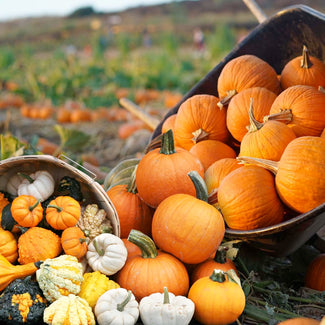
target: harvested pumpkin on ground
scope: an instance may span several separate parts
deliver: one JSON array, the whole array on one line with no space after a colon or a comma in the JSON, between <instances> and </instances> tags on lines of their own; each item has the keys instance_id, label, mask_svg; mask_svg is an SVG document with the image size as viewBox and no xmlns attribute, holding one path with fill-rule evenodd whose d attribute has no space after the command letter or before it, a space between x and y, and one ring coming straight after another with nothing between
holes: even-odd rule
<instances>
[{"instance_id":1,"label":"harvested pumpkin on ground","mask_svg":"<svg viewBox=\"0 0 325 325\"><path fill-rule=\"evenodd\" d=\"M78 296L71 294L67 295L69 296L64 296L55 301L44 310L44 315L43 320L46 324L53 325L62 325L60 324L69 325L95 325L95 320L94 315L91 308L86 301Z\"/></svg>"},{"instance_id":2,"label":"harvested pumpkin on ground","mask_svg":"<svg viewBox=\"0 0 325 325\"><path fill-rule=\"evenodd\" d=\"M321 291L325 291L325 253L323 254L317 255L311 262L308 266L305 277L305 286L312 289Z\"/></svg>"},{"instance_id":3,"label":"harvested pumpkin on ground","mask_svg":"<svg viewBox=\"0 0 325 325\"><path fill-rule=\"evenodd\" d=\"M24 279L16 279L5 289L0 297L0 324L11 324L15 325L26 324L38 324L42 323L44 310L47 306L47 302L43 295L43 294L37 283L31 280L29 276Z\"/></svg>"},{"instance_id":4,"label":"harvested pumpkin on ground","mask_svg":"<svg viewBox=\"0 0 325 325\"><path fill-rule=\"evenodd\" d=\"M43 263L40 268L36 273L36 278L40 287L48 301L52 302L53 301L58 299L63 296L67 296L70 294L77 294L80 292L81 284L83 280L82 267L81 263L79 263L76 257L68 255L59 255L61 256L51 259L46 259Z\"/></svg>"},{"instance_id":5,"label":"harvested pumpkin on ground","mask_svg":"<svg viewBox=\"0 0 325 325\"><path fill-rule=\"evenodd\" d=\"M81 289L78 296L86 300L92 309L94 308L99 297L107 291L113 289L120 288L119 284L110 279L105 275L98 271L91 272L83 274L83 281L81 285Z\"/></svg>"}]
</instances>

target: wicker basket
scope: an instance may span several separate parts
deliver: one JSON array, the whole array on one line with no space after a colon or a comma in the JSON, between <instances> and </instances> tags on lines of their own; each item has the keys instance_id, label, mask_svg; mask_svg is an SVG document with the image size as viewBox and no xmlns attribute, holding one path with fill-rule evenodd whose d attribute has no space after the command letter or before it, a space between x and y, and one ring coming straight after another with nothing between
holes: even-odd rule
<instances>
[{"instance_id":1,"label":"wicker basket","mask_svg":"<svg viewBox=\"0 0 325 325\"><path fill-rule=\"evenodd\" d=\"M64 161L58 158L48 155L28 155L26 156L19 156L10 158L0 161L0 176L6 174L12 175L18 172L31 173L35 172L38 170L46 170L51 173L56 183L58 183L62 177L69 176L74 178L80 182L81 190L84 196L85 204L96 203L100 208L105 210L109 219L110 219L113 229L113 234L119 236L120 236L120 226L117 213L112 203L101 185L88 175Z\"/></svg>"}]
</instances>

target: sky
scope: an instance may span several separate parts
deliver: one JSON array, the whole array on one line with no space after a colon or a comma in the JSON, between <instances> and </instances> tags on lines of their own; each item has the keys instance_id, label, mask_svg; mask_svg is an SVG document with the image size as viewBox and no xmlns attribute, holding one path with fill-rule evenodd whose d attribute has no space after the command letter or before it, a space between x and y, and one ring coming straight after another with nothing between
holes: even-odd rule
<instances>
[{"instance_id":1,"label":"sky","mask_svg":"<svg viewBox=\"0 0 325 325\"><path fill-rule=\"evenodd\" d=\"M72 12L79 7L92 6L96 11L113 12L123 10L127 8L141 6L149 5L172 2L174 0L0 0L0 21L5 21L17 18L32 17L47 15L56 15L63 16Z\"/></svg>"}]
</instances>

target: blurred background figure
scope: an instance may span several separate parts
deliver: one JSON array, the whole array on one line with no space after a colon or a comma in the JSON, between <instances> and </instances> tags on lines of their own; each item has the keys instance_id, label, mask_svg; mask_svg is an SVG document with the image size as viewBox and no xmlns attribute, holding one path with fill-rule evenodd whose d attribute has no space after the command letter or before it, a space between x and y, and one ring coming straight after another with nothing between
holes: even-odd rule
<instances>
[{"instance_id":1,"label":"blurred background figure","mask_svg":"<svg viewBox=\"0 0 325 325\"><path fill-rule=\"evenodd\" d=\"M193 41L194 47L197 51L201 52L203 51L205 46L204 45L204 34L200 27L198 27L194 29L193 34Z\"/></svg>"},{"instance_id":2,"label":"blurred background figure","mask_svg":"<svg viewBox=\"0 0 325 325\"><path fill-rule=\"evenodd\" d=\"M143 41L143 46L146 47L151 47L152 43L151 35L150 34L147 28L144 28L142 35Z\"/></svg>"}]
</instances>

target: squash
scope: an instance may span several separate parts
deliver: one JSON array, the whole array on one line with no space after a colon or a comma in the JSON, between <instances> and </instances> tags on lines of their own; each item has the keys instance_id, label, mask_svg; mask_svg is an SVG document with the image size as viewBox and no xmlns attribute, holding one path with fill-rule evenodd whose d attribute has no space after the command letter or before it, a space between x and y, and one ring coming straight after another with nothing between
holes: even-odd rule
<instances>
[{"instance_id":1,"label":"squash","mask_svg":"<svg viewBox=\"0 0 325 325\"><path fill-rule=\"evenodd\" d=\"M195 188L192 182L187 176L188 171L196 170L203 178L204 176L204 170L200 160L186 150L178 147L175 148L172 130L170 130L163 134L161 148L150 151L143 156L138 165L136 171L136 185L139 195L144 202L151 207L156 208L162 200L176 193L185 193L189 195L195 196Z\"/></svg>"},{"instance_id":2,"label":"squash","mask_svg":"<svg viewBox=\"0 0 325 325\"><path fill-rule=\"evenodd\" d=\"M83 273L83 280L80 291L78 296L86 300L92 309L94 308L99 297L107 291L113 289L121 287L117 283L110 279L105 275L97 271L94 272Z\"/></svg>"},{"instance_id":3,"label":"squash","mask_svg":"<svg viewBox=\"0 0 325 325\"><path fill-rule=\"evenodd\" d=\"M262 159L247 157L242 157L236 158L245 163L255 164L268 169L275 174L275 183L277 193L284 204L296 212L303 213L310 211L325 202L325 178L321 176L325 173L325 139L320 137L304 136L295 139L289 143L278 162ZM302 200L301 193L305 193ZM262 184L259 190L261 193Z\"/></svg>"},{"instance_id":4,"label":"squash","mask_svg":"<svg viewBox=\"0 0 325 325\"><path fill-rule=\"evenodd\" d=\"M7 192L13 196L15 196L14 197L18 195L18 188L20 184L21 184L24 179L24 177L19 173L12 175L7 182L6 188L6 192Z\"/></svg>"},{"instance_id":5,"label":"squash","mask_svg":"<svg viewBox=\"0 0 325 325\"><path fill-rule=\"evenodd\" d=\"M0 228L1 226L1 217L2 211L5 206L9 204L9 200L8 199L5 195L4 193L0 192Z\"/></svg>"},{"instance_id":6,"label":"squash","mask_svg":"<svg viewBox=\"0 0 325 325\"><path fill-rule=\"evenodd\" d=\"M77 223L81 215L81 207L78 201L69 196L58 196L48 204L46 211L46 219L49 225L55 229L59 230L63 230L69 227L75 226Z\"/></svg>"},{"instance_id":7,"label":"squash","mask_svg":"<svg viewBox=\"0 0 325 325\"><path fill-rule=\"evenodd\" d=\"M61 255L55 258L44 260L40 267L36 272L36 278L41 289L44 295L48 301L52 302L58 299L63 296L67 296L70 294L74 294L76 295L80 292L81 284L83 280L82 269L82 265L78 261L76 257L69 255Z\"/></svg>"},{"instance_id":8,"label":"squash","mask_svg":"<svg viewBox=\"0 0 325 325\"><path fill-rule=\"evenodd\" d=\"M225 143L229 137L229 133L226 127L226 111L221 109L217 106L218 98L211 95L202 94L200 95L195 95L189 98L181 104L176 115L175 126L175 143L185 149L188 150L195 144L203 140L217 140Z\"/></svg>"},{"instance_id":9,"label":"squash","mask_svg":"<svg viewBox=\"0 0 325 325\"><path fill-rule=\"evenodd\" d=\"M220 99L218 105L221 107L228 105L230 100L238 93L246 89L254 87L263 87L277 94L281 92L280 83L276 71L265 61L253 55L247 54L235 58L229 61L223 68L219 76L217 83L217 88Z\"/></svg>"},{"instance_id":10,"label":"squash","mask_svg":"<svg viewBox=\"0 0 325 325\"><path fill-rule=\"evenodd\" d=\"M18 250L17 252L18 247L16 238L14 236L10 231L0 228L0 254L4 256L10 263L14 263L17 259L18 255Z\"/></svg>"},{"instance_id":11,"label":"squash","mask_svg":"<svg viewBox=\"0 0 325 325\"><path fill-rule=\"evenodd\" d=\"M320 291L325 291L325 252L324 254L320 254L313 259L308 266L307 269L305 276L305 286L312 289Z\"/></svg>"},{"instance_id":12,"label":"squash","mask_svg":"<svg viewBox=\"0 0 325 325\"><path fill-rule=\"evenodd\" d=\"M225 272L215 269L209 278L208 276L197 280L191 287L188 294L188 298L194 302L195 306L194 318L199 322L203 324L212 324L217 325L230 324L236 321L237 318L241 315L244 310L246 301L244 292L239 283L237 282L238 277L235 276L234 272L229 271ZM237 279L236 282L232 279Z\"/></svg>"},{"instance_id":13,"label":"squash","mask_svg":"<svg viewBox=\"0 0 325 325\"><path fill-rule=\"evenodd\" d=\"M229 228L239 230L249 230L261 228L280 223L284 217L284 208L276 192L274 177L271 173L263 168L256 166L245 166L235 170L228 174L221 182L218 189L218 204L225 221Z\"/></svg>"},{"instance_id":14,"label":"squash","mask_svg":"<svg viewBox=\"0 0 325 325\"><path fill-rule=\"evenodd\" d=\"M290 122L287 122L288 126L293 130L297 137L306 136L320 136L325 126L325 93L312 86L296 85L297 86L292 86L281 92L272 104L269 115L264 118L265 121L269 119L282 121L287 118L288 112L289 111L291 118Z\"/></svg>"},{"instance_id":15,"label":"squash","mask_svg":"<svg viewBox=\"0 0 325 325\"><path fill-rule=\"evenodd\" d=\"M20 195L12 201L11 208L11 213L13 218L20 226L25 227L33 227L37 226L43 217L43 208L40 202L40 199L36 199L34 196L28 195Z\"/></svg>"},{"instance_id":16,"label":"squash","mask_svg":"<svg viewBox=\"0 0 325 325\"><path fill-rule=\"evenodd\" d=\"M116 278L117 283L122 287L128 290L131 290L138 302L144 297L156 292L161 292L164 286L168 287L170 292L176 295L186 295L189 287L189 277L185 266L175 257L156 248L155 244L150 237L136 230L131 230L131 231L127 239L141 248L141 254L127 260L123 268L117 273Z\"/></svg>"},{"instance_id":17,"label":"squash","mask_svg":"<svg viewBox=\"0 0 325 325\"><path fill-rule=\"evenodd\" d=\"M77 227L67 227L62 233L61 238L61 242L62 248L65 254L75 256L79 260L86 255L88 246L86 237L85 236L81 229Z\"/></svg>"},{"instance_id":18,"label":"squash","mask_svg":"<svg viewBox=\"0 0 325 325\"><path fill-rule=\"evenodd\" d=\"M80 182L75 179L75 178L67 176L65 176L60 179L58 186L55 193L59 193L60 196L69 196L75 199L76 201L81 202L83 199L83 194L82 194Z\"/></svg>"},{"instance_id":19,"label":"squash","mask_svg":"<svg viewBox=\"0 0 325 325\"><path fill-rule=\"evenodd\" d=\"M1 307L0 312L0 324L7 324L23 325L33 324L41 324L43 320L43 312L47 306L47 302L36 281L31 281L31 277L29 276L23 279L16 279L7 286L0 297L0 303Z\"/></svg>"},{"instance_id":20,"label":"squash","mask_svg":"<svg viewBox=\"0 0 325 325\"><path fill-rule=\"evenodd\" d=\"M19 236L18 243L18 262L21 264L26 264L32 262L43 261L49 258L53 258L57 256L61 253L62 249L60 237L56 234L50 230L39 227L32 227L25 231L22 235Z\"/></svg>"},{"instance_id":21,"label":"squash","mask_svg":"<svg viewBox=\"0 0 325 325\"><path fill-rule=\"evenodd\" d=\"M55 301L50 304L44 311L43 321L47 324L52 325L57 325L61 324L68 325L94 325L96 324L94 315L91 308L86 301L78 296L71 294L67 296L63 296L59 298Z\"/></svg>"},{"instance_id":22,"label":"squash","mask_svg":"<svg viewBox=\"0 0 325 325\"><path fill-rule=\"evenodd\" d=\"M4 229L9 231L13 233L19 233L20 231L18 223L15 220L12 215L11 210L12 202L10 202L4 207L3 207L1 215L1 227Z\"/></svg>"},{"instance_id":23,"label":"squash","mask_svg":"<svg viewBox=\"0 0 325 325\"><path fill-rule=\"evenodd\" d=\"M317 88L320 86L325 88L325 65L322 61L315 57L310 55L307 46L303 45L302 55L294 58L287 62L281 72L280 82L283 90L295 85L305 85L312 86Z\"/></svg>"},{"instance_id":24,"label":"squash","mask_svg":"<svg viewBox=\"0 0 325 325\"><path fill-rule=\"evenodd\" d=\"M194 145L189 151L191 153L199 159L202 164L205 172L211 164L218 160L225 158L236 158L236 153L233 148L222 142L217 140L203 140Z\"/></svg>"},{"instance_id":25,"label":"squash","mask_svg":"<svg viewBox=\"0 0 325 325\"><path fill-rule=\"evenodd\" d=\"M190 264L194 264L202 262L215 252L224 237L225 229L224 221L219 211L207 202L207 191L206 186L202 178L195 172L190 172L188 177L193 183L197 192L197 197L186 194L175 194L170 196L161 202L154 213L152 225L152 238L159 248L175 256L185 263Z\"/></svg>"},{"instance_id":26,"label":"squash","mask_svg":"<svg viewBox=\"0 0 325 325\"><path fill-rule=\"evenodd\" d=\"M235 139L239 142L241 142L243 137L247 132L247 127L250 123L248 113L250 105L250 99L252 98L254 102L254 115L257 121L262 122L264 117L269 114L272 105L277 95L273 92L265 88L259 87L253 87L251 88L245 89L232 98L227 108L226 124L229 131L233 137Z\"/></svg>"},{"instance_id":27,"label":"squash","mask_svg":"<svg viewBox=\"0 0 325 325\"><path fill-rule=\"evenodd\" d=\"M240 146L239 156L247 156L278 161L280 159L283 152L289 142L296 138L294 131L284 123L270 120L266 122L262 123L259 122L255 119L253 109L253 101L252 99L249 111L249 116L250 124L248 128L248 131L242 139Z\"/></svg>"}]
</instances>

